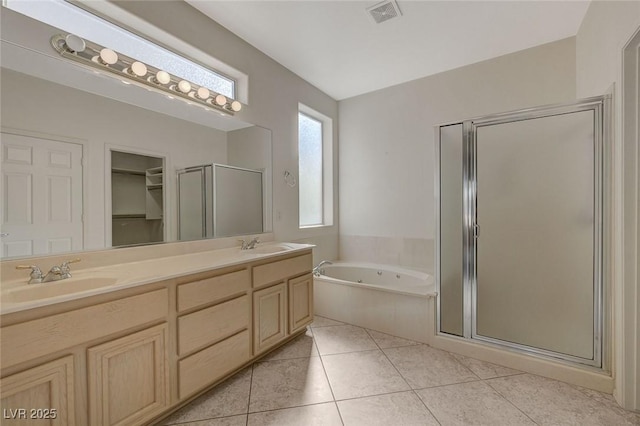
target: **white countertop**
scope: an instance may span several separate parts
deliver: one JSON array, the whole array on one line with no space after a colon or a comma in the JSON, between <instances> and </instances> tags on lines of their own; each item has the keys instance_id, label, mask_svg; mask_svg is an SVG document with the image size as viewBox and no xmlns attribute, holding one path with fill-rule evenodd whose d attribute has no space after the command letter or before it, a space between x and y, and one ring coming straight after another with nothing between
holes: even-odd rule
<instances>
[{"instance_id":1,"label":"white countertop","mask_svg":"<svg viewBox=\"0 0 640 426\"><path fill-rule=\"evenodd\" d=\"M238 247L200 252L111 265L95 268L72 271L72 278L58 281L28 285L26 278L15 282L2 283L5 288L0 293L0 315L41 307L138 286L191 274L222 268L298 252L314 247L310 244L286 243L269 243L260 245L255 249L241 251ZM43 293L51 296L42 297Z\"/></svg>"}]
</instances>

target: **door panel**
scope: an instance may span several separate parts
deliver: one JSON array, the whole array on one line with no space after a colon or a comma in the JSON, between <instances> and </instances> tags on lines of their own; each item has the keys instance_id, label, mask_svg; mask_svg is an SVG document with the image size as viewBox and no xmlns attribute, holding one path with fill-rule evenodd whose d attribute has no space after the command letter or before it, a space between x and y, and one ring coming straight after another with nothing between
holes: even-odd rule
<instances>
[{"instance_id":1,"label":"door panel","mask_svg":"<svg viewBox=\"0 0 640 426\"><path fill-rule=\"evenodd\" d=\"M83 234L82 211L83 207L82 186L82 145L17 135L2 133L2 172L0 176L2 192L0 213L3 232L10 234L3 238L0 247L0 256L5 257L52 254L61 252L81 250L83 246Z\"/></svg>"},{"instance_id":2,"label":"door panel","mask_svg":"<svg viewBox=\"0 0 640 426\"><path fill-rule=\"evenodd\" d=\"M594 359L594 239L595 215L594 110L588 110L500 124L480 126L476 129L477 204L476 217L481 231L476 243L477 257L477 278L476 331L477 335L588 359Z\"/></svg>"},{"instance_id":3,"label":"door panel","mask_svg":"<svg viewBox=\"0 0 640 426\"><path fill-rule=\"evenodd\" d=\"M463 331L463 185L463 124L440 127L440 144L439 148L440 160L439 180L440 186L440 260L440 331L451 334L462 336Z\"/></svg>"}]
</instances>

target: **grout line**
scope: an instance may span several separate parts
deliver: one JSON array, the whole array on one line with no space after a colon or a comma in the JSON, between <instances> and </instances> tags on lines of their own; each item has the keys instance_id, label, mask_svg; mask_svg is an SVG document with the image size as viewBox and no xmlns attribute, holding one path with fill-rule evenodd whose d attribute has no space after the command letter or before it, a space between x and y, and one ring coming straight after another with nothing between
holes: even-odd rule
<instances>
[{"instance_id":1,"label":"grout line","mask_svg":"<svg viewBox=\"0 0 640 426\"><path fill-rule=\"evenodd\" d=\"M513 402L508 398L492 386L489 382L490 380L497 379L501 378L502 377L498 377L489 379L482 381L485 383L497 394L510 404L517 410L534 423L534 424L539 425L539 423L537 422ZM511 376L504 376L507 377L512 377L513 375Z\"/></svg>"},{"instance_id":2,"label":"grout line","mask_svg":"<svg viewBox=\"0 0 640 426\"><path fill-rule=\"evenodd\" d=\"M248 426L249 420L249 414L251 398L252 390L253 377L254 369L256 364L254 361L251 366L251 371L249 389L249 395L247 405L246 419L245 426Z\"/></svg>"},{"instance_id":3,"label":"grout line","mask_svg":"<svg viewBox=\"0 0 640 426\"><path fill-rule=\"evenodd\" d=\"M384 356L389 362L397 372L409 388L409 392L413 393L423 405L427 411L440 426L441 424L440 422L434 414L425 403L419 396L395 365L389 358L383 349L373 337L369 331L366 327L365 330L367 333L377 345ZM415 345L408 345L411 346L417 346ZM407 392L406 390L402 392ZM396 392L399 393L401 392Z\"/></svg>"}]
</instances>

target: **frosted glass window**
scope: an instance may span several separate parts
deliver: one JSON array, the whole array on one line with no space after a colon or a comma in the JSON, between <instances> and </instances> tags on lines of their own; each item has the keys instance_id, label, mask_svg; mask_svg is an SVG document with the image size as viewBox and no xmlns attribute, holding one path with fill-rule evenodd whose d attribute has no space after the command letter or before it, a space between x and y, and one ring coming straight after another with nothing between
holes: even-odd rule
<instances>
[{"instance_id":1,"label":"frosted glass window","mask_svg":"<svg viewBox=\"0 0 640 426\"><path fill-rule=\"evenodd\" d=\"M299 207L300 227L323 225L323 126L322 122L302 113L299 113Z\"/></svg>"},{"instance_id":2,"label":"frosted glass window","mask_svg":"<svg viewBox=\"0 0 640 426\"><path fill-rule=\"evenodd\" d=\"M213 91L235 99L235 81L203 66L197 64L188 59L178 55L73 5L61 0L32 1L16 0L5 0L6 7L64 31L75 34L90 41L109 48L135 59L201 86L206 87Z\"/></svg>"}]
</instances>

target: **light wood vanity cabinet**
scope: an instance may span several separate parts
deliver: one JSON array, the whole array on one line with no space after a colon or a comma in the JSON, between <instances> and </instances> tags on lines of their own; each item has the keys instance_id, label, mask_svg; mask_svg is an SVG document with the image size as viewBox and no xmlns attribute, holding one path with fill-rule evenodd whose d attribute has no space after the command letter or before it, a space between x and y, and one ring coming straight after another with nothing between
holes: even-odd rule
<instances>
[{"instance_id":1,"label":"light wood vanity cabinet","mask_svg":"<svg viewBox=\"0 0 640 426\"><path fill-rule=\"evenodd\" d=\"M253 285L254 355L259 355L284 340L288 336L301 330L313 320L313 281L310 273L312 262L312 257L310 253L255 266L253 270Z\"/></svg>"},{"instance_id":2,"label":"light wood vanity cabinet","mask_svg":"<svg viewBox=\"0 0 640 426\"><path fill-rule=\"evenodd\" d=\"M289 310L288 314L289 320L289 333L293 334L301 330L313 321L313 278L312 274L306 274L288 281L288 302Z\"/></svg>"},{"instance_id":3,"label":"light wood vanity cabinet","mask_svg":"<svg viewBox=\"0 0 640 426\"><path fill-rule=\"evenodd\" d=\"M3 424L19 425L42 424L66 426L75 426L74 369L73 355L66 357L49 362L6 377L2 379L1 396L1 405L3 413Z\"/></svg>"},{"instance_id":4,"label":"light wood vanity cabinet","mask_svg":"<svg viewBox=\"0 0 640 426\"><path fill-rule=\"evenodd\" d=\"M233 271L177 285L178 312L188 312L177 317L178 366L178 396L182 399L196 393L248 361L251 357L251 301L249 292L251 287L250 274L248 267L238 271Z\"/></svg>"},{"instance_id":5,"label":"light wood vanity cabinet","mask_svg":"<svg viewBox=\"0 0 640 426\"><path fill-rule=\"evenodd\" d=\"M27 417L30 409L56 409L56 419L40 420L38 424L65 425L128 425L151 424L178 406L195 397L303 329L313 318L311 248L305 250L144 285L86 298L2 316L2 338L0 342L2 352L0 385L3 411L25 408ZM3 425L33 424L33 418L3 420ZM44 417L44 411L33 413Z\"/></svg>"},{"instance_id":6,"label":"light wood vanity cabinet","mask_svg":"<svg viewBox=\"0 0 640 426\"><path fill-rule=\"evenodd\" d=\"M89 423L96 426L138 424L155 417L166 409L170 404L168 351L168 324L163 324L87 349L87 366L89 389Z\"/></svg>"},{"instance_id":7,"label":"light wood vanity cabinet","mask_svg":"<svg viewBox=\"0 0 640 426\"><path fill-rule=\"evenodd\" d=\"M286 284L284 282L253 292L254 330L254 354L260 354L284 339L287 335L287 309Z\"/></svg>"}]
</instances>

